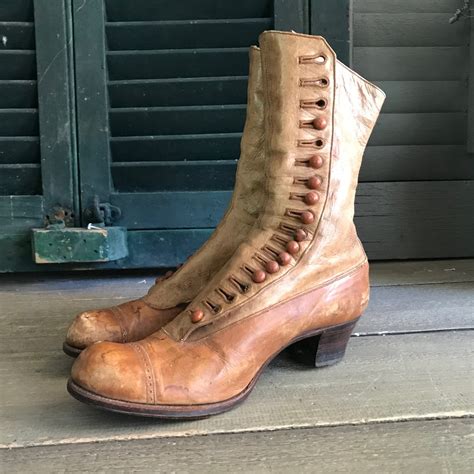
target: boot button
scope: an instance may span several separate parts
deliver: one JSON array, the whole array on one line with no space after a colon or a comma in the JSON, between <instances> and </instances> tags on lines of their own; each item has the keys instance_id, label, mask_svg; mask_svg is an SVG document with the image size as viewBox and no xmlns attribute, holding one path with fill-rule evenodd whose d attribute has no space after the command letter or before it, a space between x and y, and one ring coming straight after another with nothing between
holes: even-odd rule
<instances>
[{"instance_id":1,"label":"boot button","mask_svg":"<svg viewBox=\"0 0 474 474\"><path fill-rule=\"evenodd\" d=\"M294 240L290 240L286 245L286 250L288 250L288 253L292 255L296 255L300 250L300 244Z\"/></svg>"},{"instance_id":2,"label":"boot button","mask_svg":"<svg viewBox=\"0 0 474 474\"><path fill-rule=\"evenodd\" d=\"M321 178L318 176L312 176L314 177L310 177L307 181L307 187L310 189L318 189L320 186L322 182Z\"/></svg>"},{"instance_id":3,"label":"boot button","mask_svg":"<svg viewBox=\"0 0 474 474\"><path fill-rule=\"evenodd\" d=\"M326 118L320 117L313 120L313 122L314 128L318 130L323 130L326 128L327 124Z\"/></svg>"},{"instance_id":4,"label":"boot button","mask_svg":"<svg viewBox=\"0 0 474 474\"><path fill-rule=\"evenodd\" d=\"M309 205L313 205L317 203L319 199L319 195L315 192L311 192L307 193L304 199L305 203Z\"/></svg>"},{"instance_id":5,"label":"boot button","mask_svg":"<svg viewBox=\"0 0 474 474\"><path fill-rule=\"evenodd\" d=\"M315 218L313 213L309 211L304 211L301 215L301 221L305 224L309 224L313 223Z\"/></svg>"},{"instance_id":6,"label":"boot button","mask_svg":"<svg viewBox=\"0 0 474 474\"><path fill-rule=\"evenodd\" d=\"M253 274L252 278L255 283L262 283L266 278L266 273L262 270L256 270Z\"/></svg>"},{"instance_id":7,"label":"boot button","mask_svg":"<svg viewBox=\"0 0 474 474\"><path fill-rule=\"evenodd\" d=\"M280 267L277 261L271 260L272 261L268 261L265 266L266 270L269 274L273 274L278 272Z\"/></svg>"},{"instance_id":8,"label":"boot button","mask_svg":"<svg viewBox=\"0 0 474 474\"><path fill-rule=\"evenodd\" d=\"M285 252L281 252L279 255L279 259L281 264L285 266L289 264L291 261L291 256L289 253Z\"/></svg>"},{"instance_id":9,"label":"boot button","mask_svg":"<svg viewBox=\"0 0 474 474\"><path fill-rule=\"evenodd\" d=\"M313 155L309 160L309 166L315 169L318 169L322 167L324 162L322 157L319 155Z\"/></svg>"},{"instance_id":10,"label":"boot button","mask_svg":"<svg viewBox=\"0 0 474 474\"><path fill-rule=\"evenodd\" d=\"M192 323L196 323L200 322L203 318L204 316L204 312L200 309L196 309L191 312L191 319Z\"/></svg>"},{"instance_id":11,"label":"boot button","mask_svg":"<svg viewBox=\"0 0 474 474\"><path fill-rule=\"evenodd\" d=\"M307 233L302 229L298 229L295 233L295 240L298 242L304 241L307 237Z\"/></svg>"}]
</instances>

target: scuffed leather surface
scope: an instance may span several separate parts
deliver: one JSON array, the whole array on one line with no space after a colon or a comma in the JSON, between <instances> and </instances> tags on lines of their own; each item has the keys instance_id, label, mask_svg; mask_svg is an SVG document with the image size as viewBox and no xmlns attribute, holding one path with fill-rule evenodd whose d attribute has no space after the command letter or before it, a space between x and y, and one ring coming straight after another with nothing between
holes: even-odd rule
<instances>
[{"instance_id":1,"label":"scuffed leather surface","mask_svg":"<svg viewBox=\"0 0 474 474\"><path fill-rule=\"evenodd\" d=\"M71 346L82 349L98 341L109 341L122 343L140 340L156 331L169 322L184 309L184 305L162 310L153 308L141 299L127 302L113 307L83 312L75 317L67 332L66 341Z\"/></svg>"},{"instance_id":2,"label":"scuffed leather surface","mask_svg":"<svg viewBox=\"0 0 474 474\"><path fill-rule=\"evenodd\" d=\"M263 214L246 240L227 263L191 303L189 308L201 308L206 312L203 322L191 324L188 309L159 331L139 342L122 346L115 344L97 344L87 349L73 366L72 378L79 385L93 392L109 398L142 403L185 405L219 402L235 396L244 390L268 359L296 338L313 331L354 320L365 309L369 298L368 263L353 224L355 188L363 151L384 99L381 91L338 63L333 52L322 38L281 32L266 32L261 36L265 97L266 200ZM281 222L295 173L304 173L307 169L294 170L294 161L302 151L297 147L298 139L316 135L315 130L299 128L301 97L313 97L315 93L323 93L328 100L329 126L324 132L325 146L321 151L325 159L324 166L317 172L323 177L322 198L313 209L318 218L309 229L310 237L293 263L260 285L256 284L217 314L212 314L201 302L207 298L216 298L215 289L232 274L236 273L267 240ZM298 87L300 75L314 76L321 74L321 65L298 65L298 56L317 54L322 52L329 58L323 68L333 86L321 91ZM135 376L129 377L128 357Z\"/></svg>"},{"instance_id":3,"label":"scuffed leather surface","mask_svg":"<svg viewBox=\"0 0 474 474\"><path fill-rule=\"evenodd\" d=\"M368 267L366 263L351 274L328 285L298 296L291 301L268 309L244 321L239 321L208 336L197 342L176 342L161 330L139 342L129 344L99 343L87 348L76 361L72 370L72 379L83 388L106 397L118 400L150 404L186 405L219 402L233 397L245 389L264 364L296 337L310 330L328 326L337 321L341 323L355 319L364 310L368 300Z\"/></svg>"},{"instance_id":4,"label":"scuffed leather surface","mask_svg":"<svg viewBox=\"0 0 474 474\"><path fill-rule=\"evenodd\" d=\"M226 262L241 242L245 240L249 231L253 226L261 210L264 193L262 183L264 175L263 106L263 98L260 52L257 47L251 47L250 52L250 64L247 111L247 116L241 143L241 155L238 164L234 192L226 214L207 242L170 278L151 288L145 299L150 305L161 308L171 307L181 303L191 301L199 291Z\"/></svg>"}]
</instances>

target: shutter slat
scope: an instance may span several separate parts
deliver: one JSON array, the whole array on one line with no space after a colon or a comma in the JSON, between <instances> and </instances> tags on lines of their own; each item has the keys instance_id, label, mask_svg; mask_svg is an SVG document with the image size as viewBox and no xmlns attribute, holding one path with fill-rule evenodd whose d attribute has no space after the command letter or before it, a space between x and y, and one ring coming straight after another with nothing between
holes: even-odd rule
<instances>
[{"instance_id":1,"label":"shutter slat","mask_svg":"<svg viewBox=\"0 0 474 474\"><path fill-rule=\"evenodd\" d=\"M37 108L37 88L36 81L12 80L0 80L0 108Z\"/></svg>"},{"instance_id":2,"label":"shutter slat","mask_svg":"<svg viewBox=\"0 0 474 474\"><path fill-rule=\"evenodd\" d=\"M34 195L41 194L41 170L39 164L14 164L8 165L4 164L0 164L0 195Z\"/></svg>"},{"instance_id":3,"label":"shutter slat","mask_svg":"<svg viewBox=\"0 0 474 474\"><path fill-rule=\"evenodd\" d=\"M355 47L353 51L354 68L363 76L368 78L372 81L392 80L456 80L461 78L465 68L467 56L467 47Z\"/></svg>"},{"instance_id":4,"label":"shutter slat","mask_svg":"<svg viewBox=\"0 0 474 474\"><path fill-rule=\"evenodd\" d=\"M194 21L180 22L144 22L122 23L108 23L106 27L109 50L151 50L168 49L244 47L255 41L261 31L270 28L272 24L272 18L262 19L222 20L209 20L198 22Z\"/></svg>"},{"instance_id":5,"label":"shutter slat","mask_svg":"<svg viewBox=\"0 0 474 474\"><path fill-rule=\"evenodd\" d=\"M465 127L466 119L466 114L462 113L411 113L409 114L381 114L369 141L369 145L430 145L434 144L443 145L460 145L465 143L466 137L466 131Z\"/></svg>"},{"instance_id":6,"label":"shutter slat","mask_svg":"<svg viewBox=\"0 0 474 474\"><path fill-rule=\"evenodd\" d=\"M246 102L247 88L247 76L238 77L233 76L229 77L203 78L160 79L123 81L109 81L109 94L111 107L137 107L201 105L234 104L241 104Z\"/></svg>"},{"instance_id":7,"label":"shutter slat","mask_svg":"<svg viewBox=\"0 0 474 474\"><path fill-rule=\"evenodd\" d=\"M38 134L38 114L37 109L2 109L0 112L0 136L8 137L13 136L30 136Z\"/></svg>"},{"instance_id":8,"label":"shutter slat","mask_svg":"<svg viewBox=\"0 0 474 474\"><path fill-rule=\"evenodd\" d=\"M0 21L30 22L34 21L33 20L33 4L32 0L1 0L0 5Z\"/></svg>"},{"instance_id":9,"label":"shutter slat","mask_svg":"<svg viewBox=\"0 0 474 474\"><path fill-rule=\"evenodd\" d=\"M248 48L217 48L213 49L179 50L131 51L120 51L108 52L109 79L113 80L122 79L133 79L189 77L236 76L246 75L248 71Z\"/></svg>"},{"instance_id":10,"label":"shutter slat","mask_svg":"<svg viewBox=\"0 0 474 474\"><path fill-rule=\"evenodd\" d=\"M0 49L9 49L13 50L22 49L35 49L34 23L30 22L4 22L0 21Z\"/></svg>"},{"instance_id":11,"label":"shutter slat","mask_svg":"<svg viewBox=\"0 0 474 474\"><path fill-rule=\"evenodd\" d=\"M0 163L3 164L28 163L39 163L40 159L40 152L39 137L0 137Z\"/></svg>"},{"instance_id":12,"label":"shutter slat","mask_svg":"<svg viewBox=\"0 0 474 474\"><path fill-rule=\"evenodd\" d=\"M466 29L469 23L461 21L453 24L448 23L448 16L444 13L374 13L370 14L354 14L354 46L374 46L378 47L395 45L400 46L455 46L466 45ZM453 13L455 8L453 5Z\"/></svg>"},{"instance_id":13,"label":"shutter slat","mask_svg":"<svg viewBox=\"0 0 474 474\"><path fill-rule=\"evenodd\" d=\"M239 0L238 2L209 0L200 0L194 9L188 4L184 4L180 1L158 0L151 1L149 0L106 0L106 8L108 20L113 21L186 20L190 20L225 18L249 18L270 17L272 1L264 0Z\"/></svg>"},{"instance_id":14,"label":"shutter slat","mask_svg":"<svg viewBox=\"0 0 474 474\"><path fill-rule=\"evenodd\" d=\"M467 155L465 145L397 145L395 146L369 146L365 151L361 169L360 180L365 182L390 181L456 180L474 179L474 168L471 157Z\"/></svg>"},{"instance_id":15,"label":"shutter slat","mask_svg":"<svg viewBox=\"0 0 474 474\"><path fill-rule=\"evenodd\" d=\"M35 51L31 50L0 50L0 80L17 79L36 79Z\"/></svg>"},{"instance_id":16,"label":"shutter slat","mask_svg":"<svg viewBox=\"0 0 474 474\"><path fill-rule=\"evenodd\" d=\"M204 133L228 133L241 131L245 120L245 105L227 105L223 106L205 106L171 107L140 108L128 109L111 109L110 114L110 128L113 136L171 134L178 134L187 133L195 134Z\"/></svg>"},{"instance_id":17,"label":"shutter slat","mask_svg":"<svg viewBox=\"0 0 474 474\"><path fill-rule=\"evenodd\" d=\"M224 190L232 189L235 177L236 161L215 160L217 161L183 162L140 162L116 163L112 165L112 173L116 191L123 192L152 192L157 189L164 191L203 191L207 189Z\"/></svg>"},{"instance_id":18,"label":"shutter slat","mask_svg":"<svg viewBox=\"0 0 474 474\"><path fill-rule=\"evenodd\" d=\"M386 99L383 106L384 113L394 113L453 112L467 112L466 95L467 87L465 81L376 81L376 83L386 94Z\"/></svg>"},{"instance_id":19,"label":"shutter slat","mask_svg":"<svg viewBox=\"0 0 474 474\"><path fill-rule=\"evenodd\" d=\"M226 134L175 135L146 137L117 137L111 139L111 147L113 160L116 162L125 161L153 161L158 159L167 160L197 160L222 159L234 159L239 157L241 133L228 133Z\"/></svg>"}]
</instances>

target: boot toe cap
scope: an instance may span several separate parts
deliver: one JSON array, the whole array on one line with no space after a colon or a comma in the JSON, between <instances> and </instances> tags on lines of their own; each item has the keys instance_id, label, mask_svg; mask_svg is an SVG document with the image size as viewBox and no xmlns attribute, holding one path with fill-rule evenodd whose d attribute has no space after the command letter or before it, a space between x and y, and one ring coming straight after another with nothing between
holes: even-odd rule
<instances>
[{"instance_id":1,"label":"boot toe cap","mask_svg":"<svg viewBox=\"0 0 474 474\"><path fill-rule=\"evenodd\" d=\"M128 402L147 403L147 397L143 365L138 353L130 344L121 344L110 342L100 342L89 347L81 353L74 363L71 372L71 380L82 388L106 398Z\"/></svg>"},{"instance_id":2,"label":"boot toe cap","mask_svg":"<svg viewBox=\"0 0 474 474\"><path fill-rule=\"evenodd\" d=\"M100 341L123 342L123 336L121 327L114 314L111 309L102 309L104 310L86 311L76 316L68 330L66 338L67 344L80 349L86 348L96 342Z\"/></svg>"}]
</instances>

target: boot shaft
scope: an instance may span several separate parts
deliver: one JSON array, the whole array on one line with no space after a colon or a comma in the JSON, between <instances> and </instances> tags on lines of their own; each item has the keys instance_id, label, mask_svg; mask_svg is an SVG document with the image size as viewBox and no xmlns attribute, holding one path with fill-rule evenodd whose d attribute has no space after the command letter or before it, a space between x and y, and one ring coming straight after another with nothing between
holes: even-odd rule
<instances>
[{"instance_id":1,"label":"boot shaft","mask_svg":"<svg viewBox=\"0 0 474 474\"><path fill-rule=\"evenodd\" d=\"M191 303L190 307L164 329L175 339L198 339L277 304L348 274L366 263L366 255L357 236L353 222L355 191L363 152L384 100L384 93L337 61L335 54L323 38L292 33L270 31L262 34L260 39L265 100L265 177L262 183L266 198L263 210L254 228L227 263ZM360 307L368 303L368 284L366 290L353 296L355 306ZM190 316L195 310L200 314L199 320L190 321Z\"/></svg>"}]
</instances>

